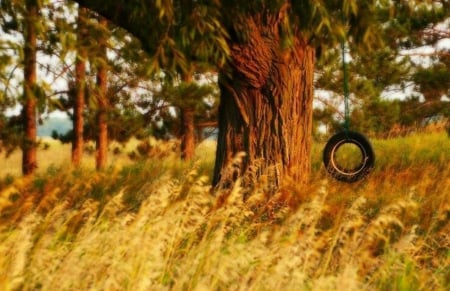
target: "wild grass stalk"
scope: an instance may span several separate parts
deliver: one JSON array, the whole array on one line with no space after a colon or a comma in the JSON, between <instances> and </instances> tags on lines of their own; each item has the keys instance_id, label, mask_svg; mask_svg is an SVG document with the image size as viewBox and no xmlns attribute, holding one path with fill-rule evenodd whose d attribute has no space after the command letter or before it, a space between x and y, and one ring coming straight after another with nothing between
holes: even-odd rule
<instances>
[{"instance_id":1,"label":"wild grass stalk","mask_svg":"<svg viewBox=\"0 0 450 291\"><path fill-rule=\"evenodd\" d=\"M238 180L230 190L224 189L212 195L210 173L213 165L212 150L206 159L191 163L181 162L174 158L150 159L124 167L112 167L102 173L87 169L76 170L53 167L33 177L13 180L3 186L0 192L0 290L298 290L448 290L450 283L450 181L448 141L444 135L427 135L393 140L373 141L378 159L377 168L365 180L352 184L343 184L330 179L322 167L316 167L310 185L301 189L288 181L276 195L268 197L269 182L262 179L251 189L246 189L243 181ZM282 203L285 197L292 197L296 203Z\"/></svg>"}]
</instances>

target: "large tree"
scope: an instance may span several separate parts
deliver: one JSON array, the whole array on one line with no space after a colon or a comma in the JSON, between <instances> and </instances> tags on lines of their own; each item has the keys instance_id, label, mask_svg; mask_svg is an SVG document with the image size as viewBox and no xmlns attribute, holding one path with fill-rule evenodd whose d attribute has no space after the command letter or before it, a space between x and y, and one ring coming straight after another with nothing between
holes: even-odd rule
<instances>
[{"instance_id":1,"label":"large tree","mask_svg":"<svg viewBox=\"0 0 450 291\"><path fill-rule=\"evenodd\" d=\"M217 64L220 71L219 83L221 90L221 101L219 111L219 136L213 182L215 186L228 185L251 169L257 175L266 174L275 189L286 176L296 183L303 184L308 180L310 169L310 160L314 74L317 53L344 41L353 49L359 46L368 49L375 49L380 45L382 28L397 10L414 13L416 1L358 1L354 0L334 1L290 1L286 0L270 1L154 1L146 0L94 1L78 0L77 2L98 12L128 30L141 40L144 49L164 66L183 63L186 59L183 46L189 46L198 53L197 58L205 58ZM215 32L216 38L211 38L209 48L219 49L207 50L191 35ZM234 172L224 170L239 152L246 154ZM180 8L184 13L192 12L192 17L199 20L191 22L179 22ZM224 59L216 53L227 53L225 65L218 60ZM356 54L364 51L355 49Z\"/></svg>"}]
</instances>

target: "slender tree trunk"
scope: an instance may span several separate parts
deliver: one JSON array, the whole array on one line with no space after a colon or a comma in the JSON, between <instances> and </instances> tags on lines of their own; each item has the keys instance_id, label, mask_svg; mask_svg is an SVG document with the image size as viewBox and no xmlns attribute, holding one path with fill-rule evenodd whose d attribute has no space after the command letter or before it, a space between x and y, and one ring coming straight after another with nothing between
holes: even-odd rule
<instances>
[{"instance_id":1,"label":"slender tree trunk","mask_svg":"<svg viewBox=\"0 0 450 291\"><path fill-rule=\"evenodd\" d=\"M106 44L107 40L106 37L102 37L99 40L99 48L100 56L99 54L100 61L97 70L97 102L98 106L97 119L97 126L96 151L96 168L99 170L106 168L107 159L108 137L108 131L107 122L109 106L107 96L107 67ZM99 21L99 25L105 27L107 22L103 17Z\"/></svg>"},{"instance_id":2,"label":"slender tree trunk","mask_svg":"<svg viewBox=\"0 0 450 291\"><path fill-rule=\"evenodd\" d=\"M85 39L88 35L85 23L87 11L86 8L80 7L78 11L77 44L77 55L75 67L75 95L74 106L73 129L74 134L72 144L72 162L75 167L78 167L81 163L83 153L84 139L83 135L84 119L83 113L85 105L85 93L86 63L87 53L86 48L83 43Z\"/></svg>"},{"instance_id":3,"label":"slender tree trunk","mask_svg":"<svg viewBox=\"0 0 450 291\"><path fill-rule=\"evenodd\" d=\"M193 107L188 105L183 105L180 107L181 123L181 158L184 160L189 160L193 159L195 150L195 124L194 115L195 111ZM185 73L182 78L182 81L188 83L192 82L192 74L188 73Z\"/></svg>"},{"instance_id":4,"label":"slender tree trunk","mask_svg":"<svg viewBox=\"0 0 450 291\"><path fill-rule=\"evenodd\" d=\"M23 117L25 137L22 147L23 156L22 159L22 171L24 175L29 175L34 173L37 167L36 144L37 133L36 116L36 107L37 101L34 93L34 89L36 85L36 62L37 40L36 24L38 20L38 6L36 0L27 0L26 5L27 15L25 21L25 33L24 56L24 103L22 111Z\"/></svg>"},{"instance_id":5,"label":"slender tree trunk","mask_svg":"<svg viewBox=\"0 0 450 291\"><path fill-rule=\"evenodd\" d=\"M180 111L181 113L181 129L182 133L181 140L181 155L182 159L186 160L190 160L194 157L195 147L195 140L194 113L194 109L189 107L181 107Z\"/></svg>"},{"instance_id":6,"label":"slender tree trunk","mask_svg":"<svg viewBox=\"0 0 450 291\"><path fill-rule=\"evenodd\" d=\"M300 185L307 183L310 172L310 160L312 125L313 77L314 71L315 51L299 36L295 38L293 46L285 49L280 47L280 38L278 26L280 20L277 15L260 16L245 19L245 26L251 30L248 41L231 44L232 53L229 70L221 74L219 82L221 93L221 102L219 108L219 132L213 183L217 187L228 187L238 176L258 177L264 174L275 192L285 178ZM227 167L233 159L240 151L246 154L239 163L234 162L234 167ZM257 181L246 181L250 183Z\"/></svg>"}]
</instances>

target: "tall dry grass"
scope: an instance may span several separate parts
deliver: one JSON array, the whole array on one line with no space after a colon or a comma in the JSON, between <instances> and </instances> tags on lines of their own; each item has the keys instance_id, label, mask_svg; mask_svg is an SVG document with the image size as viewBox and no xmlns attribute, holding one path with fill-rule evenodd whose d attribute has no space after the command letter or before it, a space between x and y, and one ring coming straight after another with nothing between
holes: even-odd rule
<instances>
[{"instance_id":1,"label":"tall dry grass","mask_svg":"<svg viewBox=\"0 0 450 291\"><path fill-rule=\"evenodd\" d=\"M211 194L210 175L213 164L213 147L201 145L196 162L184 163L172 156L162 159L148 159L123 167L112 167L104 172L66 169L54 166L32 178L18 178L2 183L0 197L0 290L449 290L450 282L450 142L443 132L374 142L378 162L375 170L366 180L353 184L342 184L329 178L320 164L321 145L317 145L313 158L314 171L310 185L302 188L287 181L278 194L269 197L264 190L270 188L262 178L252 190L245 189L238 180L231 190Z\"/></svg>"}]
</instances>

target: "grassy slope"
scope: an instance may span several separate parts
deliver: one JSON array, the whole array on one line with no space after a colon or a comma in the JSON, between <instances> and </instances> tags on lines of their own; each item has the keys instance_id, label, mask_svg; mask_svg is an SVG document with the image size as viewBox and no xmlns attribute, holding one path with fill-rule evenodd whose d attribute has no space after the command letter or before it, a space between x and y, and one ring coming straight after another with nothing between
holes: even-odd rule
<instances>
[{"instance_id":1,"label":"grassy slope","mask_svg":"<svg viewBox=\"0 0 450 291\"><path fill-rule=\"evenodd\" d=\"M328 178L320 162L321 145L316 145L313 157L313 175L311 185L301 189L288 182L276 197L266 197L264 179L253 190L246 189L237 184L232 191L218 193L216 197L210 194L209 180L213 162L213 148L205 145L198 150L198 161L190 164L180 162L173 156L160 160L152 159L122 168L114 167L102 173L96 173L88 167L83 170L74 171L54 166L32 178L3 180L0 190L0 290L90 290L314 290L448 290L450 285L450 139L444 134L434 133L390 140L373 141L377 157L376 169L366 180L350 185L339 183ZM281 203L278 196L289 199L290 203ZM242 202L244 194L247 198L246 204Z\"/></svg>"}]
</instances>

